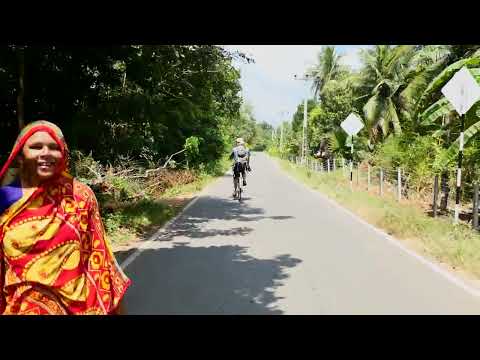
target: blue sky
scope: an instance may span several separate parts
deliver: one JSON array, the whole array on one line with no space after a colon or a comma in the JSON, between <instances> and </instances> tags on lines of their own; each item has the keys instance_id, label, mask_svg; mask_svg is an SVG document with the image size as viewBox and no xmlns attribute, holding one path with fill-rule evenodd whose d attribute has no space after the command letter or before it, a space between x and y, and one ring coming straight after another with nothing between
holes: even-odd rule
<instances>
[{"instance_id":1,"label":"blue sky","mask_svg":"<svg viewBox=\"0 0 480 360\"><path fill-rule=\"evenodd\" d=\"M240 69L241 74L242 96L253 108L255 117L259 122L264 121L276 126L283 120L289 120L296 109L297 105L303 101L305 95L311 96L311 83L292 79L295 74L302 76L311 65L316 63L317 56L323 45L230 45L226 48L244 51L255 59L254 64L235 63L236 67ZM336 45L337 51L343 56L342 61L353 68L358 68L360 64L358 53L360 49L370 47L367 45ZM288 113L282 117L281 112Z\"/></svg>"}]
</instances>

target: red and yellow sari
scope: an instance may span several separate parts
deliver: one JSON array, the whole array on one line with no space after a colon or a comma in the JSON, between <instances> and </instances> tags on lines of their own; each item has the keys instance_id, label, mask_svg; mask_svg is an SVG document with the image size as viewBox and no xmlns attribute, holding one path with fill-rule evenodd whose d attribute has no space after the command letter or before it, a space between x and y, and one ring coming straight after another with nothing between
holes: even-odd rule
<instances>
[{"instance_id":1,"label":"red and yellow sari","mask_svg":"<svg viewBox=\"0 0 480 360\"><path fill-rule=\"evenodd\" d=\"M53 124L45 121L37 121L24 128L18 138L11 154L0 172L1 185L5 186L15 178L16 172L14 161L29 137L37 131L47 131L60 146L63 156L63 160L57 176L37 188L22 192L21 197L10 205L0 216L0 314L114 314L130 282L117 263L106 238L95 195L89 187L79 182L67 173L68 161L68 150L60 129Z\"/></svg>"}]
</instances>

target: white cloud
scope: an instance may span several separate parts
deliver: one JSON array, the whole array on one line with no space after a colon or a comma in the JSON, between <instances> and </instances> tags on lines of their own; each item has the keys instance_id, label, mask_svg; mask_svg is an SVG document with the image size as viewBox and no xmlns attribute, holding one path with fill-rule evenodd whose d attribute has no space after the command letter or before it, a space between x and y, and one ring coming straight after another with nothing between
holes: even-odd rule
<instances>
[{"instance_id":1,"label":"white cloud","mask_svg":"<svg viewBox=\"0 0 480 360\"><path fill-rule=\"evenodd\" d=\"M343 64L351 67L352 70L356 70L360 69L361 65L360 54L362 49L365 49L370 47L371 46L367 46L363 45L364 46L351 46L345 47L345 48L344 52L340 51L341 56L342 54L341 63Z\"/></svg>"}]
</instances>

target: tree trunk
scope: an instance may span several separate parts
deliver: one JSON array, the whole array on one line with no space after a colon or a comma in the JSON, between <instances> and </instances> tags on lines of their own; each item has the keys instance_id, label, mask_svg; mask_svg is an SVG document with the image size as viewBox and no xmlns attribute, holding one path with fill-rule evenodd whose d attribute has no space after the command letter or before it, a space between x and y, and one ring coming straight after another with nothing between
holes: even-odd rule
<instances>
[{"instance_id":1,"label":"tree trunk","mask_svg":"<svg viewBox=\"0 0 480 360\"><path fill-rule=\"evenodd\" d=\"M24 47L18 47L17 50L18 77L17 103L17 118L18 122L19 130L22 130L25 124L24 119L24 89L25 67L25 60Z\"/></svg>"},{"instance_id":2,"label":"tree trunk","mask_svg":"<svg viewBox=\"0 0 480 360\"><path fill-rule=\"evenodd\" d=\"M440 203L440 209L443 213L447 211L448 201L450 191L450 187L448 183L449 181L449 172L445 172L441 174L441 187L442 195Z\"/></svg>"}]
</instances>

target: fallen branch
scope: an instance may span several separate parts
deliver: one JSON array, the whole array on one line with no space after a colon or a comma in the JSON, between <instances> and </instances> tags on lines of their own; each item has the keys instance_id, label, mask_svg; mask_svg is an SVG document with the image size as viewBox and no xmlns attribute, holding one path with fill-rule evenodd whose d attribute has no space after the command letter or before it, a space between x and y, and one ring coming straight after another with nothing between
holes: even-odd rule
<instances>
[{"instance_id":1,"label":"fallen branch","mask_svg":"<svg viewBox=\"0 0 480 360\"><path fill-rule=\"evenodd\" d=\"M171 155L168 159L163 166L163 168L167 168L166 167L173 157L174 156L184 152L185 151L187 150L185 149L183 149Z\"/></svg>"},{"instance_id":2,"label":"fallen branch","mask_svg":"<svg viewBox=\"0 0 480 360\"><path fill-rule=\"evenodd\" d=\"M91 167L87 165L85 165L92 173L96 175L97 179L98 184L99 183L102 183L104 181L104 177L103 177Z\"/></svg>"},{"instance_id":3,"label":"fallen branch","mask_svg":"<svg viewBox=\"0 0 480 360\"><path fill-rule=\"evenodd\" d=\"M132 172L136 170L132 168L127 168L129 169L125 169L117 173L114 173L111 175L115 176L119 176L123 174L131 173Z\"/></svg>"},{"instance_id":4,"label":"fallen branch","mask_svg":"<svg viewBox=\"0 0 480 360\"><path fill-rule=\"evenodd\" d=\"M130 178L148 178L149 174L160 171L166 168L168 164L174 156L184 152L187 149L183 149L169 156L167 160L164 164L164 165L157 168L153 169L146 170L144 175L137 175L129 177Z\"/></svg>"}]
</instances>

